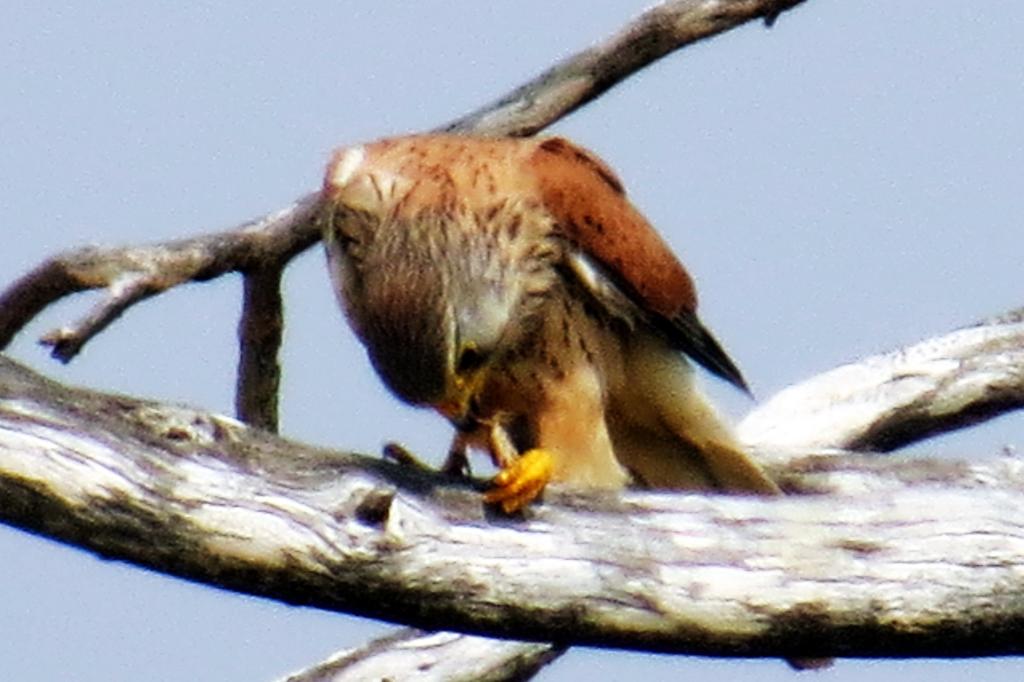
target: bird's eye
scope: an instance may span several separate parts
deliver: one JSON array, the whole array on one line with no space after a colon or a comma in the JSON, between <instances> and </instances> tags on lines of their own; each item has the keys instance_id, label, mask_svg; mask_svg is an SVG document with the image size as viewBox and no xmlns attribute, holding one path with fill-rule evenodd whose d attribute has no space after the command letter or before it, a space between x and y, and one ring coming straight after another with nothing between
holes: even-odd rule
<instances>
[{"instance_id":1,"label":"bird's eye","mask_svg":"<svg viewBox=\"0 0 1024 682\"><path fill-rule=\"evenodd\" d=\"M474 345L468 345L462 349L457 360L456 367L457 373L462 374L469 373L479 369L483 366L486 360L486 354L479 349Z\"/></svg>"}]
</instances>

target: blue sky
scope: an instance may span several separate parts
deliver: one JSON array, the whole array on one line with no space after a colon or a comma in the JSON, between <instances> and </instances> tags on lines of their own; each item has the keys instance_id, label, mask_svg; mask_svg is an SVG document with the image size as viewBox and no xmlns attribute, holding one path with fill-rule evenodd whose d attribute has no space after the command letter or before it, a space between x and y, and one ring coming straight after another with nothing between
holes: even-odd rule
<instances>
[{"instance_id":1,"label":"blue sky","mask_svg":"<svg viewBox=\"0 0 1024 682\"><path fill-rule=\"evenodd\" d=\"M1017 3L952 3L810 0L768 30L756 23L665 59L553 128L595 150L619 171L635 201L674 246L700 284L702 316L728 348L760 397L850 359L912 342L1024 304L1024 172L1024 7ZM49 254L70 246L148 242L221 229L280 207L317 185L331 148L384 135L426 129L469 111L611 31L644 8L647 2L463 2L305 2L294 6L227 3L41 3L4 9L0 30L0 206L3 217L0 280L7 282ZM292 608L183 583L0 527L0 663L13 680L269 680L385 631L387 627L335 614ZM81 313L83 299L57 305L13 345L14 356L64 381L231 412L239 282L228 279L188 286L132 310L67 368L49 361L33 341L41 332ZM301 256L288 275L282 416L285 434L316 443L371 452L393 438L424 454L444 452L448 428L435 417L400 405L384 391L334 305L319 248ZM544 674L545 680L620 679L642 673L649 682L686 675L726 675L735 680L792 679L781 662L720 662L591 651L572 653ZM844 662L815 679L853 681L869 673L882 680L1018 679L1017 659L974 662ZM1010 415L972 431L915 446L913 452L958 456L995 454L1004 444L1021 444L1022 416ZM750 407L745 398L706 378L714 395L737 417Z\"/></svg>"}]
</instances>

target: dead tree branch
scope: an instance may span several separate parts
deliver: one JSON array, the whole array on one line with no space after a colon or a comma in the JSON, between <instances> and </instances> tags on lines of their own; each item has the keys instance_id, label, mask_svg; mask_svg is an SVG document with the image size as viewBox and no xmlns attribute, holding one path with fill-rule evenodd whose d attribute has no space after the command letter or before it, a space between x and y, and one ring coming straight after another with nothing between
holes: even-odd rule
<instances>
[{"instance_id":1,"label":"dead tree branch","mask_svg":"<svg viewBox=\"0 0 1024 682\"><path fill-rule=\"evenodd\" d=\"M144 246L103 248L85 247L53 256L20 278L0 294L0 349L4 348L21 329L51 304L71 294L93 289L104 289L104 296L83 318L72 324L48 332L40 341L52 348L52 356L66 363L74 358L84 345L134 304L185 283L212 279L231 272L241 273L246 279L243 315L239 325L240 355L237 400L238 416L266 428L277 428L278 356L282 310L279 291L281 274L287 262L320 239L312 219L319 207L319 195L314 193L297 200L292 206L224 232ZM272 327L277 319L278 333L271 333Z\"/></svg>"},{"instance_id":2,"label":"dead tree branch","mask_svg":"<svg viewBox=\"0 0 1024 682\"><path fill-rule=\"evenodd\" d=\"M968 425L1024 405L1024 307L1006 314L909 347L842 366L783 390L750 413L739 426L739 436L747 442L765 450L768 459L790 449L827 448L861 451L889 451L915 441ZM785 418L798 413L799 419Z\"/></svg>"},{"instance_id":3,"label":"dead tree branch","mask_svg":"<svg viewBox=\"0 0 1024 682\"><path fill-rule=\"evenodd\" d=\"M889 428L906 442L964 426L1024 405L1024 310L1018 310L903 349L849 364L785 389L750 413L739 425L739 434L773 467L773 472L790 491L856 495L864 477L835 476L812 478L808 473L832 470L827 454L838 455L855 446L868 451L874 438L893 443ZM512 650L520 651L526 661L534 661L539 649L553 657L562 651L551 645L506 642L499 649L494 640L467 635L445 640L443 650L433 635L406 631L393 653L387 637L354 652L342 652L330 663L328 677L320 665L289 678L289 682L343 682L360 680L371 664L409 672L400 679L420 679L417 666L423 665L426 652L435 652L434 665L442 664L450 647L473 644L477 662L490 661L504 666ZM919 463L916 475L925 480L933 476L929 464ZM817 457L803 457L810 447L822 453ZM358 665L348 662L358 653ZM875 483L886 484L884 473ZM424 677L435 669L428 665Z\"/></svg>"},{"instance_id":4,"label":"dead tree branch","mask_svg":"<svg viewBox=\"0 0 1024 682\"><path fill-rule=\"evenodd\" d=\"M729 496L655 494L583 495L554 492L523 521L491 516L482 506L474 484L373 459L312 449L204 412L59 386L7 360L0 360L0 514L6 522L104 554L236 591L434 629L445 628L491 636L714 655L769 656L853 656L996 655L1022 652L1024 558L1024 465L1010 456L978 464L874 458L803 456L786 464L792 488L830 493L769 500ZM948 374L932 378L949 389L963 413L974 411L979 383L993 378L988 364L940 363ZM994 356L1022 352L1018 345L989 349ZM788 422L802 417L779 409L777 417Z\"/></svg>"},{"instance_id":5,"label":"dead tree branch","mask_svg":"<svg viewBox=\"0 0 1024 682\"><path fill-rule=\"evenodd\" d=\"M450 132L484 132L491 135L526 136L539 132L555 121L592 101L623 80L665 56L683 47L739 26L753 19L764 18L769 24L782 12L800 4L805 0L676 0L661 3L636 18L615 34L593 46L564 60L536 78L480 109L438 128Z\"/></svg>"},{"instance_id":6,"label":"dead tree branch","mask_svg":"<svg viewBox=\"0 0 1024 682\"><path fill-rule=\"evenodd\" d=\"M320 240L314 219L318 211L318 191L296 200L290 207L220 233L144 246L76 249L48 259L0 293L0 350L47 306L71 294L94 289L104 289L104 296L80 321L47 333L41 342L52 347L52 355L65 363L131 306L181 284L212 279L236 271L245 277L243 315L239 323L240 357L236 399L237 417L272 430L277 424L278 353L282 334L268 332L263 323L282 320L279 286L282 273L293 257ZM758 17L771 18L804 0L671 0L647 11L606 41L570 57L532 81L478 111L441 127L452 131L496 135L525 135L537 132L668 53Z\"/></svg>"},{"instance_id":7,"label":"dead tree branch","mask_svg":"<svg viewBox=\"0 0 1024 682\"><path fill-rule=\"evenodd\" d=\"M444 680L448 682L506 682L530 679L543 667L558 657L565 649L548 644L517 642L443 632L432 633L407 628L372 641L357 649L338 653L322 663L285 678L280 682L362 682L366 680Z\"/></svg>"}]
</instances>

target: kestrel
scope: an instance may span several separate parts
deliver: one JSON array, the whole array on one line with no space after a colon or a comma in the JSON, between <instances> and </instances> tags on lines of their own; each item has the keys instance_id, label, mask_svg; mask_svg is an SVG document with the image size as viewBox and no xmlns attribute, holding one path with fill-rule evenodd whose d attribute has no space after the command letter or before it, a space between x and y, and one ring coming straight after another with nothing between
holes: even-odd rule
<instances>
[{"instance_id":1,"label":"kestrel","mask_svg":"<svg viewBox=\"0 0 1024 682\"><path fill-rule=\"evenodd\" d=\"M738 445L727 426L700 393L688 358L742 389L747 388L738 368L697 316L694 282L663 240L627 198L619 178L592 153L558 137L511 139L440 135L389 138L336 151L325 177L323 227L329 266L340 303L382 380L401 400L439 410L457 428L448 467L461 469L467 446L486 450L499 470L485 499L511 512L531 502L549 481L576 487L619 488L632 484L648 487L731 490L776 495L778 487Z\"/></svg>"}]
</instances>

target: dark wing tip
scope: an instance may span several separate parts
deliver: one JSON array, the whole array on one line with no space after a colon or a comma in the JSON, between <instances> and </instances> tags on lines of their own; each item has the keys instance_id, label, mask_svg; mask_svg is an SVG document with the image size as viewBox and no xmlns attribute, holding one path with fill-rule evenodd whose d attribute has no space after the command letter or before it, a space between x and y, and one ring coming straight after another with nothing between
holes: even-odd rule
<instances>
[{"instance_id":1,"label":"dark wing tip","mask_svg":"<svg viewBox=\"0 0 1024 682\"><path fill-rule=\"evenodd\" d=\"M685 353L713 374L727 381L752 397L753 395L741 372L717 340L692 311L682 311L670 319L671 328L670 337Z\"/></svg>"}]
</instances>

